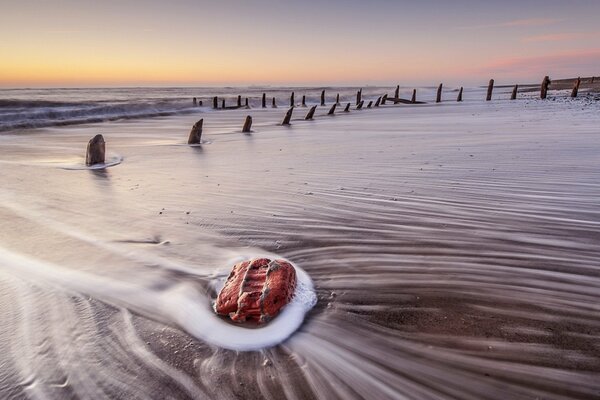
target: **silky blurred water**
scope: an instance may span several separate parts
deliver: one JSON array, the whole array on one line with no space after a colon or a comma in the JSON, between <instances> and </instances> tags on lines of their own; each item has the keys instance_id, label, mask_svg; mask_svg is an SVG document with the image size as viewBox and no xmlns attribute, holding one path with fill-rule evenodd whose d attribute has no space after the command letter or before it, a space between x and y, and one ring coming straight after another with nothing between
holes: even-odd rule
<instances>
[{"instance_id":1,"label":"silky blurred water","mask_svg":"<svg viewBox=\"0 0 600 400\"><path fill-rule=\"evenodd\" d=\"M600 105L584 97L573 101L559 94L544 102L530 98L508 102L509 89L498 90L494 102L484 102L482 89L466 90L463 104L451 102L457 92L447 91L443 104L397 105L326 116L329 107L319 107L315 121L303 121L306 108L296 107L291 127L278 126L287 108L281 88L281 108L215 111L208 108L179 115L13 131L0 135L0 365L0 393L2 398L190 398L345 399L456 398L467 399L600 398L600 169ZM272 254L287 258L310 276L318 301L295 332L255 351L238 351L219 345L221 322L209 314L216 280L228 273L234 259L259 254ZM86 170L83 165L87 141L98 132L105 136L108 157L122 162L104 170ZM190 127L199 118L204 118L203 146L185 146ZM252 135L240 133L246 114L254 118ZM342 103L354 101L354 89L330 89L343 94ZM420 90L420 99L431 102L435 89ZM367 100L374 100L382 90L363 91ZM312 91L310 100L316 102L320 91Z\"/></svg>"}]
</instances>

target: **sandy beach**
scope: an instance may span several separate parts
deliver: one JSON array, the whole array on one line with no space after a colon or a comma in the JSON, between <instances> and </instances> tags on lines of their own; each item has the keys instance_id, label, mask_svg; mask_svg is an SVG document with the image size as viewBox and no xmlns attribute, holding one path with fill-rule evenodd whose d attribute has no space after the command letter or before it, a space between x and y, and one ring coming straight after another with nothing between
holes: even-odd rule
<instances>
[{"instance_id":1,"label":"sandy beach","mask_svg":"<svg viewBox=\"0 0 600 400\"><path fill-rule=\"evenodd\" d=\"M209 106L169 115L94 123L7 130L0 134L0 345L0 393L2 398L64 398L375 399L426 398L497 399L587 399L600 397L600 211L599 204L600 103L586 90L577 100L566 97L566 90L552 92L548 102L526 93L509 102L510 88L498 88L488 103L482 88L466 89L464 103L455 102L457 88L446 88L442 104L433 103L435 88L418 89L423 105L390 104L377 108L354 110L354 88L328 88L328 106L318 107L314 121L303 121L308 108L296 107L290 126L279 126L293 89L298 103L303 89L277 88L279 108L261 108L252 88L250 109L212 110ZM250 348L259 338L212 315L215 286L237 259L264 254L276 255L292 261L311 278L317 302L287 335L266 334L260 350ZM95 170L84 167L87 140L100 133L105 137L110 168ZM186 145L191 126L200 118L204 118L203 145ZM326 115L336 92L342 92L342 105L352 101L351 112ZM251 135L240 132L246 114L254 118ZM319 90L306 90L309 105L318 103ZM374 101L382 90L366 88L365 99ZM410 97L410 90L402 88L402 97Z\"/></svg>"}]
</instances>

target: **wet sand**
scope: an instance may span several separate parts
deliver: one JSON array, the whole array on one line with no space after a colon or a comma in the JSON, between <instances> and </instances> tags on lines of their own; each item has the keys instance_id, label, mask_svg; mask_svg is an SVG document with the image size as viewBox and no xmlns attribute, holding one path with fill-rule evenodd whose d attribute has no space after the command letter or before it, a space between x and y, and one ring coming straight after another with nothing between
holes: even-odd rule
<instances>
[{"instance_id":1,"label":"wet sand","mask_svg":"<svg viewBox=\"0 0 600 400\"><path fill-rule=\"evenodd\" d=\"M460 104L395 105L327 117L328 106L319 108L316 121L302 121L305 110L297 109L290 127L277 126L287 109L212 111L199 114L35 130L0 135L1 194L0 203L0 304L1 394L16 398L287 398L470 398L474 399L589 398L600 397L600 260L599 103L586 99L484 101L482 92ZM277 254L294 262L311 276L319 300L298 331L282 343L260 351L240 352L222 349L199 336L204 310L210 307L213 279L228 270L234 257L263 252ZM97 133L105 135L108 157L122 158L122 163L102 171L71 169L82 164L87 140ZM185 146L191 125L204 116L204 146ZM246 114L254 116L252 135L239 132Z\"/></svg>"}]
</instances>

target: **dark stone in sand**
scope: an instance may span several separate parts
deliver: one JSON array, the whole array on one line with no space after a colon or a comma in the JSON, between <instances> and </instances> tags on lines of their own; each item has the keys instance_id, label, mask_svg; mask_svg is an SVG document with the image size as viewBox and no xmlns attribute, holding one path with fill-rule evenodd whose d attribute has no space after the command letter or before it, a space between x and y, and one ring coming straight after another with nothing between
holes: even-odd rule
<instances>
[{"instance_id":1,"label":"dark stone in sand","mask_svg":"<svg viewBox=\"0 0 600 400\"><path fill-rule=\"evenodd\" d=\"M99 134L95 136L88 142L86 154L86 165L91 166L97 164L101 164L105 162L105 142L103 136Z\"/></svg>"},{"instance_id":2,"label":"dark stone in sand","mask_svg":"<svg viewBox=\"0 0 600 400\"><path fill-rule=\"evenodd\" d=\"M290 125L290 122L294 107L291 107L286 113L284 118L282 122L282 125Z\"/></svg>"},{"instance_id":3,"label":"dark stone in sand","mask_svg":"<svg viewBox=\"0 0 600 400\"><path fill-rule=\"evenodd\" d=\"M227 316L234 322L254 322L260 324L270 321L290 302L293 297L296 286L296 275L294 267L286 261L281 259L273 260L266 258L259 258L238 263L233 268L224 286L218 295L215 305L216 314Z\"/></svg>"},{"instance_id":4,"label":"dark stone in sand","mask_svg":"<svg viewBox=\"0 0 600 400\"><path fill-rule=\"evenodd\" d=\"M305 120L312 120L317 107L316 105L310 108L309 111L305 117Z\"/></svg>"},{"instance_id":5,"label":"dark stone in sand","mask_svg":"<svg viewBox=\"0 0 600 400\"><path fill-rule=\"evenodd\" d=\"M247 116L242 130L243 133L247 133L251 132L252 121L252 117L251 116Z\"/></svg>"},{"instance_id":6,"label":"dark stone in sand","mask_svg":"<svg viewBox=\"0 0 600 400\"><path fill-rule=\"evenodd\" d=\"M192 128L190 132L188 140L188 144L199 144L201 143L201 139L203 123L203 119L201 119L195 123Z\"/></svg>"}]
</instances>

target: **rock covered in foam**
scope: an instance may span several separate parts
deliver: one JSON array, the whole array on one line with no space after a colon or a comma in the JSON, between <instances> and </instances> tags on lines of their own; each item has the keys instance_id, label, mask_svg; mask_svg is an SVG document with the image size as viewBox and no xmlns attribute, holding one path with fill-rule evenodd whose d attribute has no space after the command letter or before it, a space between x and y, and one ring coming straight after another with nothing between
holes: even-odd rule
<instances>
[{"instance_id":1,"label":"rock covered in foam","mask_svg":"<svg viewBox=\"0 0 600 400\"><path fill-rule=\"evenodd\" d=\"M293 297L296 285L296 273L294 267L287 261L279 259L258 258L241 262L234 266L224 286L218 295L215 307L216 314L229 316L235 322L253 321L260 324L267 322L277 315L284 306L288 304Z\"/></svg>"}]
</instances>

